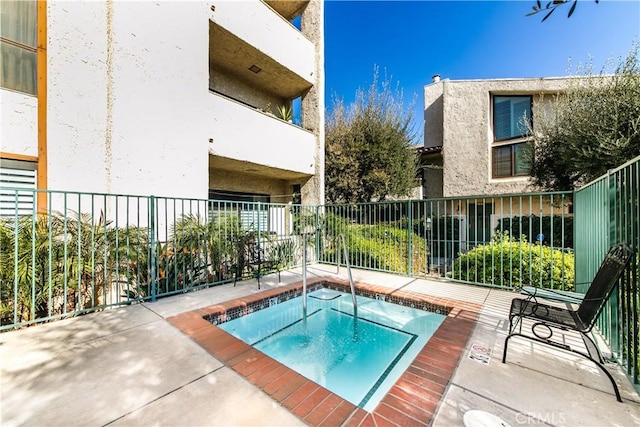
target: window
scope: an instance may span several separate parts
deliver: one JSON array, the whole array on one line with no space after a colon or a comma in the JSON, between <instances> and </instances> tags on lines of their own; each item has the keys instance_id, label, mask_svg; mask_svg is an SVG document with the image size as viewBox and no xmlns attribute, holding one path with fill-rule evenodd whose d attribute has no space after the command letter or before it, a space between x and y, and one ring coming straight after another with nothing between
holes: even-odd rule
<instances>
[{"instance_id":1,"label":"window","mask_svg":"<svg viewBox=\"0 0 640 427\"><path fill-rule=\"evenodd\" d=\"M492 174L494 178L498 178L518 176L525 176L530 173L532 152L530 142L528 138L528 126L531 122L532 96L493 96L493 121L494 139L492 151Z\"/></svg>"},{"instance_id":2,"label":"window","mask_svg":"<svg viewBox=\"0 0 640 427\"><path fill-rule=\"evenodd\" d=\"M35 95L37 87L36 80L37 73L36 46L37 4L35 0L2 0L2 6L0 10L0 87Z\"/></svg>"},{"instance_id":3,"label":"window","mask_svg":"<svg viewBox=\"0 0 640 427\"><path fill-rule=\"evenodd\" d=\"M525 176L529 174L531 169L531 148L530 143L524 143L504 145L493 148L493 177Z\"/></svg>"},{"instance_id":4,"label":"window","mask_svg":"<svg viewBox=\"0 0 640 427\"><path fill-rule=\"evenodd\" d=\"M210 216L212 219L219 215L231 213L237 214L243 230L265 231L269 231L269 208L270 196L265 194L243 193L228 191L213 190L209 189L209 202ZM264 204L257 204L259 202Z\"/></svg>"},{"instance_id":5,"label":"window","mask_svg":"<svg viewBox=\"0 0 640 427\"><path fill-rule=\"evenodd\" d=\"M0 159L0 193L0 217L14 217L14 215L28 215L32 214L34 209L36 196L36 162L2 159Z\"/></svg>"}]
</instances>

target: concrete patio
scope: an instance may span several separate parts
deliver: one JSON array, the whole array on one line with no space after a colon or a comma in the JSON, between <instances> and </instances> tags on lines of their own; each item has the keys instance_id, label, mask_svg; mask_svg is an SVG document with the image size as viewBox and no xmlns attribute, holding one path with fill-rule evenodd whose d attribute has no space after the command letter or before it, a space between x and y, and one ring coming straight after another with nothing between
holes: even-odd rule
<instances>
[{"instance_id":1,"label":"concrete patio","mask_svg":"<svg viewBox=\"0 0 640 427\"><path fill-rule=\"evenodd\" d=\"M171 316L258 292L256 281L246 281L234 286L229 284L140 304L133 305L0 334L0 421L3 426L71 425L254 426L306 425L303 421L214 357L165 320ZM442 281L417 279L354 269L353 274L356 281L480 304L482 308L478 322L431 422L435 426L463 426L465 412L479 409L495 415L511 425L596 426L640 426L640 399L622 371L610 365L622 393L623 403L616 402L608 379L591 363L572 355L518 339L510 344L508 362L501 364L503 341L507 332L509 304L515 293ZM261 279L263 289L301 281L300 270L282 272L280 283L275 274ZM309 277L334 277L335 267L316 265L309 268ZM489 364L468 357L474 345L490 350Z\"/></svg>"}]
</instances>

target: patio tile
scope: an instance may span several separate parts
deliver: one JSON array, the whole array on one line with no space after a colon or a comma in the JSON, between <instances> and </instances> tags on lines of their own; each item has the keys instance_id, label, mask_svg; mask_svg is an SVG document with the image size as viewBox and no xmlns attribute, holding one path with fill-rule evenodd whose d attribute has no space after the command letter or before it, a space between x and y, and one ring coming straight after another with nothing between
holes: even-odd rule
<instances>
[{"instance_id":1,"label":"patio tile","mask_svg":"<svg viewBox=\"0 0 640 427\"><path fill-rule=\"evenodd\" d=\"M312 393L319 388L319 385L311 381L308 381L295 391L282 401L283 405L290 409L293 409L304 400Z\"/></svg>"},{"instance_id":2,"label":"patio tile","mask_svg":"<svg viewBox=\"0 0 640 427\"><path fill-rule=\"evenodd\" d=\"M335 394L331 393L328 397L321 402L314 408L303 418L311 425L320 425L330 414L336 410L344 400Z\"/></svg>"}]
</instances>

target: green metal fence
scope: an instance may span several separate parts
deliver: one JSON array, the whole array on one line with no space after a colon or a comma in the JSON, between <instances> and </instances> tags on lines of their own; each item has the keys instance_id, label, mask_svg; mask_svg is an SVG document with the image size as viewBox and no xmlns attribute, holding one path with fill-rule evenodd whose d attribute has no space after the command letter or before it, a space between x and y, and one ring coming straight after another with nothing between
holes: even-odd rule
<instances>
[{"instance_id":1,"label":"green metal fence","mask_svg":"<svg viewBox=\"0 0 640 427\"><path fill-rule=\"evenodd\" d=\"M321 262L336 263L335 244L337 235L345 235L352 267L416 276L431 275L444 276L456 281L482 285L511 288L529 285L569 290L574 290L573 259L573 231L572 194L568 192L559 192L477 197L451 198L375 203L352 205L330 205L323 207L323 250L319 255Z\"/></svg>"},{"instance_id":2,"label":"green metal fence","mask_svg":"<svg viewBox=\"0 0 640 427\"><path fill-rule=\"evenodd\" d=\"M3 188L1 196L0 245L0 330L31 324L119 305L160 297L267 273L269 269L287 269L301 264L301 234L307 226L305 222L317 223L316 209L303 206L141 196L47 191L46 195L48 208L47 212L36 212L37 191ZM315 260L315 251L310 251L308 259Z\"/></svg>"},{"instance_id":3,"label":"green metal fence","mask_svg":"<svg viewBox=\"0 0 640 427\"><path fill-rule=\"evenodd\" d=\"M402 201L349 205L310 206L127 195L46 191L48 211L36 212L37 191L3 188L0 197L0 330L178 293L266 273L264 266L284 269L302 265L302 234L307 235L307 260L332 264L337 262L336 242L339 235L344 235L352 267L414 276L441 275L461 282L509 288L530 284L573 290L572 218L570 193L555 193Z\"/></svg>"},{"instance_id":4,"label":"green metal fence","mask_svg":"<svg viewBox=\"0 0 640 427\"><path fill-rule=\"evenodd\" d=\"M344 235L352 267L413 276L443 276L459 282L510 289L528 285L584 292L610 245L628 242L637 252L639 236L639 158L574 193L541 193L386 202L352 205L303 206L299 205L51 191L46 192L48 211L36 212L37 191L3 188L0 194L0 330L165 296L267 273L259 264L278 270L302 265L302 236L306 234L308 262L337 263L337 236ZM638 385L638 259L626 274L619 291L601 317L599 328L634 381Z\"/></svg>"},{"instance_id":5,"label":"green metal fence","mask_svg":"<svg viewBox=\"0 0 640 427\"><path fill-rule=\"evenodd\" d=\"M640 390L639 369L640 346L639 341L639 321L640 293L638 289L639 264L638 253L638 244L640 240L640 194L640 156L601 177L575 192L576 212L575 219L576 263L576 280L580 292L584 291L594 276L609 247L615 244L626 243L632 247L636 255L631 266L621 280L617 293L613 295L602 314L597 325L599 330L608 342L614 355L626 370L636 388Z\"/></svg>"}]
</instances>

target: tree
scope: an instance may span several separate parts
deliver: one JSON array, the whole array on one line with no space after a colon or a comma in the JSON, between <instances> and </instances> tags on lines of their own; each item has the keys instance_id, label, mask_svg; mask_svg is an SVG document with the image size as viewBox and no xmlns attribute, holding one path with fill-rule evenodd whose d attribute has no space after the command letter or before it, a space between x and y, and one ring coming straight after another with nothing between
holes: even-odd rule
<instances>
[{"instance_id":1,"label":"tree","mask_svg":"<svg viewBox=\"0 0 640 427\"><path fill-rule=\"evenodd\" d=\"M568 18L572 16L576 8L578 0L555 0L549 1L543 6L541 1L537 0L536 3L532 8L533 12L528 13L526 16L531 16L543 12L547 12L543 18L541 22L543 22L552 15L552 14L558 7L563 6L569 3L572 3L567 16ZM596 4L599 3L599 0L594 0Z\"/></svg>"},{"instance_id":2,"label":"tree","mask_svg":"<svg viewBox=\"0 0 640 427\"><path fill-rule=\"evenodd\" d=\"M530 129L533 137L534 153L532 164L532 178L535 185L552 190L569 190L594 179L640 154L640 66L638 60L638 47L636 43L625 60L620 61L613 74L602 72L597 75L592 74L589 67L583 75L571 80L569 89L553 96L553 111L550 115L542 108L534 111L534 129Z\"/></svg>"},{"instance_id":3,"label":"tree","mask_svg":"<svg viewBox=\"0 0 640 427\"><path fill-rule=\"evenodd\" d=\"M415 183L417 168L417 156L412 147L414 134L411 128L412 108L405 108L403 104L403 93L398 88L392 89L392 83L389 78L378 85L378 72L377 67L374 71L373 82L368 91L358 90L354 102L347 107L342 100L334 97L331 111L327 113L325 151L326 149L325 179L326 197L332 203L359 203L384 200L389 197L399 197L408 196Z\"/></svg>"}]
</instances>

